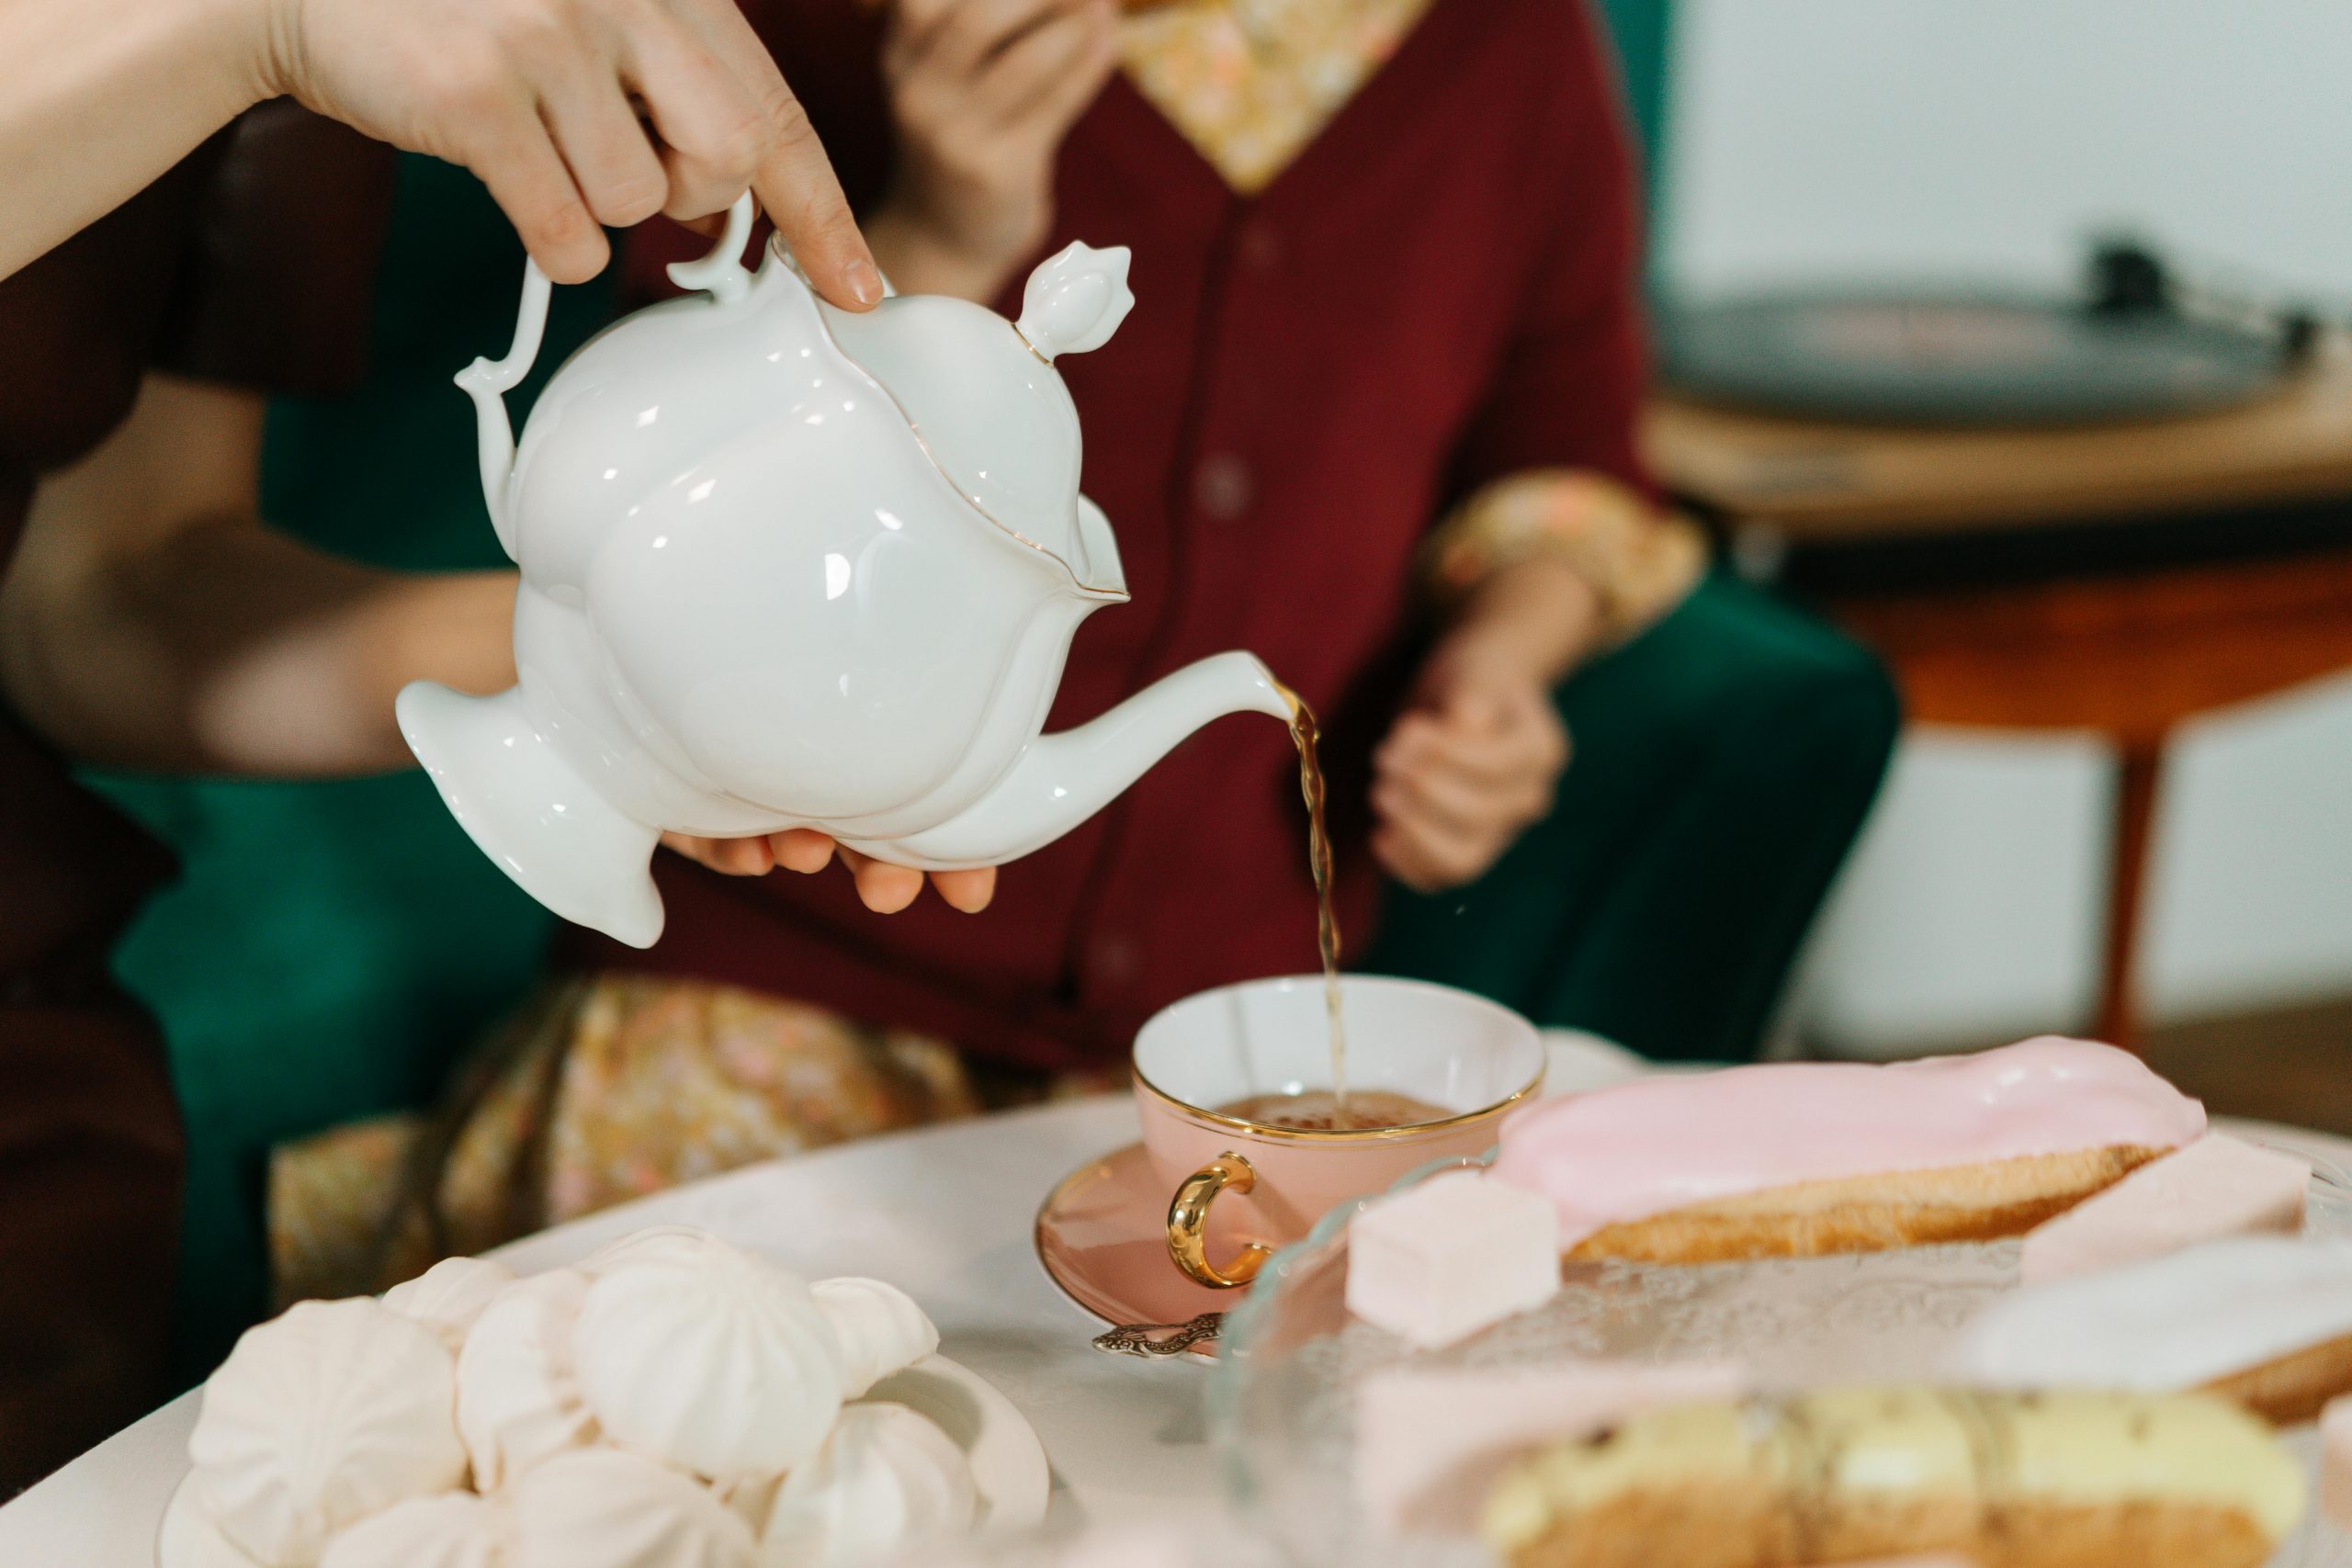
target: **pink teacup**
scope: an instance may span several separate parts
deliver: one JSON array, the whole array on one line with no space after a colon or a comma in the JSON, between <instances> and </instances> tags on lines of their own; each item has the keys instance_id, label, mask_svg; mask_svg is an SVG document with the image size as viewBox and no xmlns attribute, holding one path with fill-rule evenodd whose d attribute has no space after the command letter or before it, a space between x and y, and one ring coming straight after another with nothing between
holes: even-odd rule
<instances>
[{"instance_id":1,"label":"pink teacup","mask_svg":"<svg viewBox=\"0 0 2352 1568\"><path fill-rule=\"evenodd\" d=\"M1198 994L1166 1008L1144 1025L1134 1046L1134 1081L1145 1146L1156 1172L1171 1190L1167 1230L1170 1256L1185 1274L1212 1289L1246 1285L1272 1250L1302 1237L1322 1215L1343 1201L1384 1190L1410 1170L1439 1156L1476 1155L1493 1145L1502 1116L1540 1089L1546 1056L1534 1027L1512 1010L1468 993L1418 981L1356 975L1342 978L1349 1092L1401 1095L1432 1108L1436 1114L1404 1125L1313 1131L1227 1113L1223 1109L1247 1100L1330 1089L1332 1081L1324 980L1313 975L1248 982ZM1220 1235L1238 1243L1238 1255L1220 1266L1208 1259L1208 1222L1214 1204Z\"/></svg>"}]
</instances>

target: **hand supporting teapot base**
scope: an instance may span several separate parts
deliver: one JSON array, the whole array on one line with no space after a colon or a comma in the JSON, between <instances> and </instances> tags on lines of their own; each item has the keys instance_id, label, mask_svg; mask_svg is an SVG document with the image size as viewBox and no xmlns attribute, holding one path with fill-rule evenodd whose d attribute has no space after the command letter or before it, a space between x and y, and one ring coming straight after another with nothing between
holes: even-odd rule
<instances>
[{"instance_id":1,"label":"hand supporting teapot base","mask_svg":"<svg viewBox=\"0 0 2352 1568\"><path fill-rule=\"evenodd\" d=\"M518 687L490 697L471 697L434 682L416 682L401 690L395 707L401 734L437 787L447 807L479 847L534 898L563 918L636 947L650 947L662 932L665 914L649 866L659 835L614 808L540 734Z\"/></svg>"},{"instance_id":2,"label":"hand supporting teapot base","mask_svg":"<svg viewBox=\"0 0 2352 1568\"><path fill-rule=\"evenodd\" d=\"M429 682L404 687L395 707L402 735L469 836L526 892L561 917L638 948L652 946L663 929L663 906L649 868L661 829L630 817L591 783L592 773L567 759L520 686L490 697L472 697ZM809 826L879 860L928 872L1000 865L1040 848L1099 810L1178 743L1222 716L1252 711L1290 722L1295 704L1258 658L1238 649L1203 659L1166 676L1085 725L1026 741L1009 767L973 799L918 829L868 839L855 819L814 821L713 797L705 803L713 812L736 811L733 832L764 832ZM594 760L606 755L581 738L594 731L575 711L561 732ZM702 835L729 833L707 822L669 825Z\"/></svg>"}]
</instances>

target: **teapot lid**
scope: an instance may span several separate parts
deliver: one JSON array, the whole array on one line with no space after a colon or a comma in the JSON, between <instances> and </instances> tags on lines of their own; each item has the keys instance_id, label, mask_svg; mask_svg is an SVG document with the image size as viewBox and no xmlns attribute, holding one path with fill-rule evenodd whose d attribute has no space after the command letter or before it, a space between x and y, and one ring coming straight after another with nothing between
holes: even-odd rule
<instances>
[{"instance_id":1,"label":"teapot lid","mask_svg":"<svg viewBox=\"0 0 2352 1568\"><path fill-rule=\"evenodd\" d=\"M984 307L951 297L891 295L868 312L854 313L821 305L823 319L837 345L895 399L942 472L978 510L1014 536L1060 560L1082 590L1125 598L1124 573L1106 535L1082 525L1080 509L1080 435L1076 410L1052 361L1059 354L1091 350L1108 340L1134 303L1125 281L1131 254L1125 246L1099 250L1075 243L1037 267L1028 279L1021 319L1013 324Z\"/></svg>"}]
</instances>

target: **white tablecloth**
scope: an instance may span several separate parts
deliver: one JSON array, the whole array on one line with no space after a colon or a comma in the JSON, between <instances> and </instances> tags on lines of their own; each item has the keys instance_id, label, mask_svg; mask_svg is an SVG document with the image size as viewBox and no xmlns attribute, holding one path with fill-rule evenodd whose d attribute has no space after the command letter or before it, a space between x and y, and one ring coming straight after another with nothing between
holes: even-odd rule
<instances>
[{"instance_id":1,"label":"white tablecloth","mask_svg":"<svg viewBox=\"0 0 2352 1568\"><path fill-rule=\"evenodd\" d=\"M1054 1467L1056 1516L1103 1524L1195 1513L1210 1506L1216 1491L1203 1411L1207 1367L1191 1360L1150 1361L1097 1352L1089 1342L1102 1325L1059 1293L1036 1261L1031 1235L1035 1208L1062 1175L1135 1138L1133 1110L1125 1097L1106 1097L864 1142L695 1183L526 1239L501 1254L526 1272L567 1264L623 1233L660 1222L695 1224L764 1252L810 1278L853 1273L888 1279L912 1293L939 1322L944 1352L994 1382L1034 1422ZM185 1444L196 1411L193 1394L173 1402L0 1508L0 1568L152 1568L154 1533L168 1495L186 1471ZM1631 1057L1601 1042L1565 1035L1554 1039L1549 1089L1587 1089L1632 1076ZM2352 1166L2352 1144L2311 1134L2298 1138L2324 1157Z\"/></svg>"}]
</instances>

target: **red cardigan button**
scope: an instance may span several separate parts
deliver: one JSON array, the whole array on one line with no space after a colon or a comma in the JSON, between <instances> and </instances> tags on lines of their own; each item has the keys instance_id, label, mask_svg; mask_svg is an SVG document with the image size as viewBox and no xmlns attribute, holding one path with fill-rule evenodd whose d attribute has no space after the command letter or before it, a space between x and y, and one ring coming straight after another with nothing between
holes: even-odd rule
<instances>
[{"instance_id":1,"label":"red cardigan button","mask_svg":"<svg viewBox=\"0 0 2352 1568\"><path fill-rule=\"evenodd\" d=\"M1203 513L1216 522L1235 521L1248 510L1254 494L1254 485L1249 465L1236 454L1223 453L1205 457L1196 471L1193 489L1195 502Z\"/></svg>"}]
</instances>

